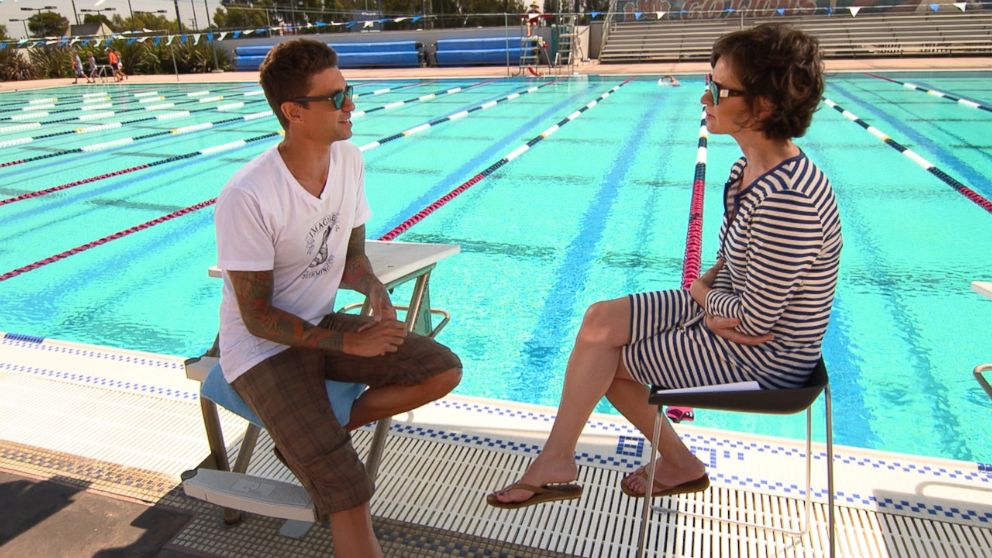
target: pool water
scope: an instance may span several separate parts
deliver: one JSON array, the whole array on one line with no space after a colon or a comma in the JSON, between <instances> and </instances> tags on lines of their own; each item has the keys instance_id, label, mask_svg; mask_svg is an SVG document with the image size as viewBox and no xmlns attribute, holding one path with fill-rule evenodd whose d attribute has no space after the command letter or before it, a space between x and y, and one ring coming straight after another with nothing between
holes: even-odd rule
<instances>
[{"instance_id":1,"label":"pool water","mask_svg":"<svg viewBox=\"0 0 992 558\"><path fill-rule=\"evenodd\" d=\"M588 304L638 291L679 287L701 111L702 78L686 77L679 88L659 87L656 78L637 78L406 231L397 240L458 243L462 254L441 263L432 278L432 305L451 311L453 320L439 338L461 356L466 372L457 393L547 405L558 403L568 352ZM824 353L831 376L836 441L847 445L984 462L992 458L987 426L992 406L972 377L971 368L992 358L992 302L969 291L970 281L990 278L992 215L826 105L799 144L832 180L842 212L845 240L840 284ZM241 166L280 139L276 136L206 155L197 151L279 131L275 117L240 119L268 109L255 84L127 86L119 84L0 94L0 164L49 155L53 156L0 167L0 200L96 177L101 178L0 207L0 275L215 197L229 177ZM216 258L211 206L120 237L0 281L0 331L178 355L200 355L217 331L220 283L205 274ZM566 79L366 151L367 192L374 215L368 225L369 237L377 238L626 78L604 76ZM826 96L984 196L992 199L991 113L957 104L872 75L830 75ZM546 82L517 79L477 80L392 81L358 84L360 111L462 86L462 90L355 118L353 143L362 145ZM720 221L722 184L739 151L729 136L709 138L703 235L703 269L712 264ZM992 102L992 74L976 72L886 75L985 104ZM796 437L804 435L804 421L700 411L695 424ZM103 130L16 141L101 124L134 120L184 110L199 111L165 120L146 120ZM23 118L29 99L58 97L49 115ZM234 118L202 131L157 136L126 143L128 138ZM84 110L83 93L111 93L111 108ZM61 152L117 140L121 145L95 151ZM71 119L31 129L17 129L22 123ZM146 168L134 168L184 154L191 157ZM78 116L103 111L117 112L81 122ZM604 400L598 411L615 412Z\"/></svg>"}]
</instances>

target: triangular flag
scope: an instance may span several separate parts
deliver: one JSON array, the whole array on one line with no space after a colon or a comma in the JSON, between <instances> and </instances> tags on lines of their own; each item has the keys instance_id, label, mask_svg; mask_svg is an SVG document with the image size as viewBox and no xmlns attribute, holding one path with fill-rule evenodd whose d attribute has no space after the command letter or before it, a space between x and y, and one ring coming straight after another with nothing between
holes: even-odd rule
<instances>
[{"instance_id":1,"label":"triangular flag","mask_svg":"<svg viewBox=\"0 0 992 558\"><path fill-rule=\"evenodd\" d=\"M57 39L52 39L44 42L45 45L50 45L59 42L59 40Z\"/></svg>"},{"instance_id":2,"label":"triangular flag","mask_svg":"<svg viewBox=\"0 0 992 558\"><path fill-rule=\"evenodd\" d=\"M602 13L598 11L592 11L590 15L592 19L594 19L600 15Z\"/></svg>"},{"instance_id":3,"label":"triangular flag","mask_svg":"<svg viewBox=\"0 0 992 558\"><path fill-rule=\"evenodd\" d=\"M127 44L134 44L139 39L135 38L128 38L127 40Z\"/></svg>"},{"instance_id":4,"label":"triangular flag","mask_svg":"<svg viewBox=\"0 0 992 558\"><path fill-rule=\"evenodd\" d=\"M659 11L655 13L658 20L662 19L667 12L663 11Z\"/></svg>"},{"instance_id":5,"label":"triangular flag","mask_svg":"<svg viewBox=\"0 0 992 558\"><path fill-rule=\"evenodd\" d=\"M414 16L411 20L411 22L415 23L422 19L422 16Z\"/></svg>"},{"instance_id":6,"label":"triangular flag","mask_svg":"<svg viewBox=\"0 0 992 558\"><path fill-rule=\"evenodd\" d=\"M962 12L965 12L966 8L966 3L964 2L956 2L952 4Z\"/></svg>"},{"instance_id":7,"label":"triangular flag","mask_svg":"<svg viewBox=\"0 0 992 558\"><path fill-rule=\"evenodd\" d=\"M369 21L365 21L363 24L363 28L371 28L374 26L375 22L370 20Z\"/></svg>"},{"instance_id":8,"label":"triangular flag","mask_svg":"<svg viewBox=\"0 0 992 558\"><path fill-rule=\"evenodd\" d=\"M852 16L852 17L856 17L859 12L861 8L862 7L848 7L849 10Z\"/></svg>"},{"instance_id":9,"label":"triangular flag","mask_svg":"<svg viewBox=\"0 0 992 558\"><path fill-rule=\"evenodd\" d=\"M828 7L826 8L828 15L832 15L833 11L833 7Z\"/></svg>"},{"instance_id":10,"label":"triangular flag","mask_svg":"<svg viewBox=\"0 0 992 558\"><path fill-rule=\"evenodd\" d=\"M406 17L396 17L398 18L394 18L393 21L398 23L407 20L405 19L409 19Z\"/></svg>"},{"instance_id":11,"label":"triangular flag","mask_svg":"<svg viewBox=\"0 0 992 558\"><path fill-rule=\"evenodd\" d=\"M0 50L2 50L6 49L8 45L4 42L5 43L0 43Z\"/></svg>"},{"instance_id":12,"label":"triangular flag","mask_svg":"<svg viewBox=\"0 0 992 558\"><path fill-rule=\"evenodd\" d=\"M241 32L240 30L237 30L232 33L232 38L236 39L240 37L242 33Z\"/></svg>"},{"instance_id":13,"label":"triangular flag","mask_svg":"<svg viewBox=\"0 0 992 558\"><path fill-rule=\"evenodd\" d=\"M245 30L241 33L244 35L250 35L256 31L253 29L247 29L249 30Z\"/></svg>"},{"instance_id":14,"label":"triangular flag","mask_svg":"<svg viewBox=\"0 0 992 558\"><path fill-rule=\"evenodd\" d=\"M634 12L635 19L639 20L642 16L642 12Z\"/></svg>"},{"instance_id":15,"label":"triangular flag","mask_svg":"<svg viewBox=\"0 0 992 558\"><path fill-rule=\"evenodd\" d=\"M78 38L73 38L71 42L68 44L73 45L80 41L80 39Z\"/></svg>"},{"instance_id":16,"label":"triangular flag","mask_svg":"<svg viewBox=\"0 0 992 558\"><path fill-rule=\"evenodd\" d=\"M167 46L171 45L175 37L174 35L169 35L167 40L166 45Z\"/></svg>"},{"instance_id":17,"label":"triangular flag","mask_svg":"<svg viewBox=\"0 0 992 558\"><path fill-rule=\"evenodd\" d=\"M939 4L935 3L933 3L928 4L928 5L933 12L937 12L939 9Z\"/></svg>"},{"instance_id":18,"label":"triangular flag","mask_svg":"<svg viewBox=\"0 0 992 558\"><path fill-rule=\"evenodd\" d=\"M785 8L777 8L776 11L779 15L784 15L785 13Z\"/></svg>"},{"instance_id":19,"label":"triangular flag","mask_svg":"<svg viewBox=\"0 0 992 558\"><path fill-rule=\"evenodd\" d=\"M89 40L91 39L83 39L80 44L83 46L88 46L91 41Z\"/></svg>"},{"instance_id":20,"label":"triangular flag","mask_svg":"<svg viewBox=\"0 0 992 558\"><path fill-rule=\"evenodd\" d=\"M198 43L200 39L200 34L198 33L193 35L193 40L191 44L194 45L198 44Z\"/></svg>"},{"instance_id":21,"label":"triangular flag","mask_svg":"<svg viewBox=\"0 0 992 558\"><path fill-rule=\"evenodd\" d=\"M161 43L162 37L158 36L156 37L154 37L152 41L153 45L157 46Z\"/></svg>"},{"instance_id":22,"label":"triangular flag","mask_svg":"<svg viewBox=\"0 0 992 558\"><path fill-rule=\"evenodd\" d=\"M206 36L206 40L209 42L213 42L214 40L214 35L212 32L208 32Z\"/></svg>"},{"instance_id":23,"label":"triangular flag","mask_svg":"<svg viewBox=\"0 0 992 558\"><path fill-rule=\"evenodd\" d=\"M220 40L224 40L228 34L227 30L223 32L222 31L218 39L220 42Z\"/></svg>"},{"instance_id":24,"label":"triangular flag","mask_svg":"<svg viewBox=\"0 0 992 558\"><path fill-rule=\"evenodd\" d=\"M729 7L724 10L724 11L728 13L732 13L736 12L736 9L732 7Z\"/></svg>"}]
</instances>

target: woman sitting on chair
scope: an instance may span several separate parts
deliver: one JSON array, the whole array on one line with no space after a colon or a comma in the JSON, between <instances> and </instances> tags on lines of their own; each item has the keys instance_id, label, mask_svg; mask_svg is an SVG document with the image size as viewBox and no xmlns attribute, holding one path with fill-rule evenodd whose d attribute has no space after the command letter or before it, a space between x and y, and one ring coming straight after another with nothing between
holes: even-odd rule
<instances>
[{"instance_id":1,"label":"woman sitting on chair","mask_svg":"<svg viewBox=\"0 0 992 558\"><path fill-rule=\"evenodd\" d=\"M767 24L725 35L716 42L711 55L712 71L702 98L709 133L732 135L743 152L725 185L725 210L715 265L691 284L692 288L635 294L594 304L587 310L568 363L560 407L545 447L518 482L487 496L488 504L506 509L580 496L574 451L583 427L603 394L647 439L651 437L656 409L648 403L648 385L683 388L749 381L757 382L763 390L803 386L819 358L834 294L842 242L838 211L828 179L792 140L805 134L825 88L817 40L800 31L784 26ZM704 464L686 448L668 421L663 422L659 447L665 451L652 483L642 466L620 482L624 493L640 498L649 489L656 497L704 490L710 485Z\"/></svg>"}]
</instances>

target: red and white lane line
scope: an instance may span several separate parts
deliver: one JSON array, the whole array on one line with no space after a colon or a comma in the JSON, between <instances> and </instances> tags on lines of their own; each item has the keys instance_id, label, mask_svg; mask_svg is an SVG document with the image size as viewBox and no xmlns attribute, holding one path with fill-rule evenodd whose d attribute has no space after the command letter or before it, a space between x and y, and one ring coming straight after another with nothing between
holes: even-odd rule
<instances>
[{"instance_id":1,"label":"red and white lane line","mask_svg":"<svg viewBox=\"0 0 992 558\"><path fill-rule=\"evenodd\" d=\"M708 129L705 122L705 108L701 117L697 150L697 156L694 174L683 265L682 284L682 289L688 289L699 276L701 271L702 232L703 220L703 205L705 189L705 179L708 148Z\"/></svg>"}]
</instances>

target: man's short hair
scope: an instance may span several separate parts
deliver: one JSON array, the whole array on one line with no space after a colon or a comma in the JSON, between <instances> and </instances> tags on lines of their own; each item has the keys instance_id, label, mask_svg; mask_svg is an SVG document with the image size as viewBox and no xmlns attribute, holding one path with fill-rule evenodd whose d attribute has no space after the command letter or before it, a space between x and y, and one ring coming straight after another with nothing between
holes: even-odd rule
<instances>
[{"instance_id":1,"label":"man's short hair","mask_svg":"<svg viewBox=\"0 0 992 558\"><path fill-rule=\"evenodd\" d=\"M775 139L789 139L803 136L818 106L824 90L823 66L817 39L788 25L766 23L753 28L729 33L719 38L713 48L709 62L714 66L719 58L726 57L730 67L746 92L745 99L752 111L757 110L757 97L765 97L773 104L772 112L759 124L761 130L767 137Z\"/></svg>"},{"instance_id":2,"label":"man's short hair","mask_svg":"<svg viewBox=\"0 0 992 558\"><path fill-rule=\"evenodd\" d=\"M274 45L260 66L260 83L270 106L283 128L287 129L288 123L280 108L283 103L306 95L310 87L313 76L327 69L337 67L337 54L324 43L308 39L294 39Z\"/></svg>"}]
</instances>

